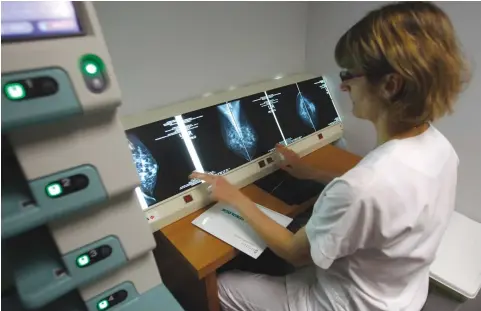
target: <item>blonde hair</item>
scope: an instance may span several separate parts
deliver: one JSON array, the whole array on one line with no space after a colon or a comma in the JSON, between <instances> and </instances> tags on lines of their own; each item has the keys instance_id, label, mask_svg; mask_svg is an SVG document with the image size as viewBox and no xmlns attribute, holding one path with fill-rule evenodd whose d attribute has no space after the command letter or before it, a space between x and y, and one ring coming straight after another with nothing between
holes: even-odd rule
<instances>
[{"instance_id":1,"label":"blonde hair","mask_svg":"<svg viewBox=\"0 0 481 311\"><path fill-rule=\"evenodd\" d=\"M335 54L336 61L341 68L361 70L374 88L387 73L398 73L403 79L401 90L386 105L391 131L398 133L429 121L433 121L453 111L453 106L465 83L469 81L469 69L459 47L453 26L448 16L435 4L424 2L406 2L386 5L369 13L342 36L336 45Z\"/></svg>"}]
</instances>

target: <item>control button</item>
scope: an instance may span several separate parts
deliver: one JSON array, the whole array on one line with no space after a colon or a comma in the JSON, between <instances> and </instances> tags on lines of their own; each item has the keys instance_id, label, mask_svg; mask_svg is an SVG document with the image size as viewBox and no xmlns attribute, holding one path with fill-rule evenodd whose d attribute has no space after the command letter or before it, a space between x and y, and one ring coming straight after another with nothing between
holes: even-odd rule
<instances>
[{"instance_id":1,"label":"control button","mask_svg":"<svg viewBox=\"0 0 481 311\"><path fill-rule=\"evenodd\" d=\"M321 141L323 138L323 134L321 133L320 134L319 132L318 137Z\"/></svg>"},{"instance_id":2,"label":"control button","mask_svg":"<svg viewBox=\"0 0 481 311\"><path fill-rule=\"evenodd\" d=\"M103 70L104 64L102 60L96 55L90 54L88 55L84 55L81 60L81 70L84 75L95 76L97 76Z\"/></svg>"},{"instance_id":3,"label":"control button","mask_svg":"<svg viewBox=\"0 0 481 311\"><path fill-rule=\"evenodd\" d=\"M53 183L49 185L48 185L46 189L47 193L48 196L53 198L61 195L63 191L63 189L60 184L61 183Z\"/></svg>"},{"instance_id":4,"label":"control button","mask_svg":"<svg viewBox=\"0 0 481 311\"><path fill-rule=\"evenodd\" d=\"M109 302L107 300L103 300L99 302L97 306L98 310L106 310L109 306Z\"/></svg>"},{"instance_id":5,"label":"control button","mask_svg":"<svg viewBox=\"0 0 481 311\"><path fill-rule=\"evenodd\" d=\"M104 87L104 81L102 79L98 78L93 78L91 81L91 85L94 89L98 90L102 90Z\"/></svg>"},{"instance_id":6,"label":"control button","mask_svg":"<svg viewBox=\"0 0 481 311\"><path fill-rule=\"evenodd\" d=\"M85 253L77 257L76 262L78 267L80 268L84 268L91 265L103 260L107 258L112 254L113 250L109 245L102 245L102 246L92 249Z\"/></svg>"},{"instance_id":7,"label":"control button","mask_svg":"<svg viewBox=\"0 0 481 311\"><path fill-rule=\"evenodd\" d=\"M109 296L102 299L97 303L97 309L100 311L109 309L123 302L127 299L128 295L127 291L123 289L119 291L114 293Z\"/></svg>"},{"instance_id":8,"label":"control button","mask_svg":"<svg viewBox=\"0 0 481 311\"><path fill-rule=\"evenodd\" d=\"M42 97L50 96L58 92L59 86L56 80L51 77L45 76L40 77L30 78L10 82L4 85L4 90L5 96L12 101L17 100L32 99Z\"/></svg>"},{"instance_id":9,"label":"control button","mask_svg":"<svg viewBox=\"0 0 481 311\"><path fill-rule=\"evenodd\" d=\"M90 259L88 255L83 255L77 258L77 263L78 267L80 267L81 268L86 266L90 263Z\"/></svg>"},{"instance_id":10,"label":"control button","mask_svg":"<svg viewBox=\"0 0 481 311\"><path fill-rule=\"evenodd\" d=\"M193 197L191 195L187 195L183 197L183 198L185 202L185 203L189 203L193 201Z\"/></svg>"},{"instance_id":11,"label":"control button","mask_svg":"<svg viewBox=\"0 0 481 311\"><path fill-rule=\"evenodd\" d=\"M110 256L112 253L112 248L110 246L106 245L105 245L100 248L100 250L101 256L106 257Z\"/></svg>"},{"instance_id":12,"label":"control button","mask_svg":"<svg viewBox=\"0 0 481 311\"><path fill-rule=\"evenodd\" d=\"M96 55L89 54L83 56L80 61L80 68L85 82L88 89L94 93L100 93L104 91L107 87L108 81L108 77L105 70L105 65L101 58Z\"/></svg>"},{"instance_id":13,"label":"control button","mask_svg":"<svg viewBox=\"0 0 481 311\"><path fill-rule=\"evenodd\" d=\"M259 167L262 168L266 166L266 164L264 160L260 160L262 161L259 161Z\"/></svg>"},{"instance_id":14,"label":"control button","mask_svg":"<svg viewBox=\"0 0 481 311\"><path fill-rule=\"evenodd\" d=\"M96 62L89 60L91 61L86 61L83 65L83 69L86 74L92 75L96 75L100 70L100 69Z\"/></svg>"},{"instance_id":15,"label":"control button","mask_svg":"<svg viewBox=\"0 0 481 311\"><path fill-rule=\"evenodd\" d=\"M127 291L123 290L121 290L117 293L116 294L117 298L122 301L126 299L128 295Z\"/></svg>"},{"instance_id":16,"label":"control button","mask_svg":"<svg viewBox=\"0 0 481 311\"><path fill-rule=\"evenodd\" d=\"M51 95L57 93L59 87L57 82L52 78L48 77L41 77L43 78L39 78L28 80L27 79L27 83L33 84L36 89L32 91L30 91L30 93L34 93L33 91L35 91L39 94L31 94L35 96L35 97L40 96L46 96Z\"/></svg>"},{"instance_id":17,"label":"control button","mask_svg":"<svg viewBox=\"0 0 481 311\"><path fill-rule=\"evenodd\" d=\"M71 179L74 186L79 189L83 189L87 187L89 183L89 179L84 175L75 175L74 178Z\"/></svg>"},{"instance_id":18,"label":"control button","mask_svg":"<svg viewBox=\"0 0 481 311\"><path fill-rule=\"evenodd\" d=\"M52 182L46 186L46 191L47 195L51 198L56 198L67 195L85 189L89 185L89 181L88 177L82 174L79 174L71 176Z\"/></svg>"},{"instance_id":19,"label":"control button","mask_svg":"<svg viewBox=\"0 0 481 311\"><path fill-rule=\"evenodd\" d=\"M268 157L266 160L268 164L270 164L274 162L273 158L272 157Z\"/></svg>"},{"instance_id":20,"label":"control button","mask_svg":"<svg viewBox=\"0 0 481 311\"><path fill-rule=\"evenodd\" d=\"M23 99L26 95L26 91L24 86L20 83L10 83L5 85L4 89L6 97L11 100L18 100Z\"/></svg>"}]
</instances>

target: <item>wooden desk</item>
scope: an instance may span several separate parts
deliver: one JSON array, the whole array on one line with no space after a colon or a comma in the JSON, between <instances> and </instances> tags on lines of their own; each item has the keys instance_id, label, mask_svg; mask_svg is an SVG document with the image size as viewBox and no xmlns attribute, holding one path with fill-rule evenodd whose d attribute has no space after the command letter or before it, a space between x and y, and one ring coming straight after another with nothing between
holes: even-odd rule
<instances>
[{"instance_id":1,"label":"wooden desk","mask_svg":"<svg viewBox=\"0 0 481 311\"><path fill-rule=\"evenodd\" d=\"M207 209L204 208L166 227L155 233L158 246L154 252L164 281L167 286L187 311L198 311L202 310L219 311L220 309L217 293L217 283L216 270L236 256L240 252L226 243L192 225L192 221ZM320 169L326 169L343 174L357 164L361 158L355 155L333 146L328 145L308 155L302 159L304 162ZM259 204L293 218L310 207L316 198L297 206L290 206L256 186L252 184L242 189L242 190L250 199ZM199 291L203 297L193 297L200 294L193 291Z\"/></svg>"}]
</instances>

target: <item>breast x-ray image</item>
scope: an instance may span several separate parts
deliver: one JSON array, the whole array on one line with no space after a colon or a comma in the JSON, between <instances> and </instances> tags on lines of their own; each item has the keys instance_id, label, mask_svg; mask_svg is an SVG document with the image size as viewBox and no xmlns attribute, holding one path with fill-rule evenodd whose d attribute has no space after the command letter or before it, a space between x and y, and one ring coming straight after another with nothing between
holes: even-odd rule
<instances>
[{"instance_id":1,"label":"breast x-ray image","mask_svg":"<svg viewBox=\"0 0 481 311\"><path fill-rule=\"evenodd\" d=\"M315 130L319 128L317 113L315 104L306 97L300 92L298 92L296 100L297 116L302 120L304 124L311 127Z\"/></svg>"},{"instance_id":2,"label":"breast x-ray image","mask_svg":"<svg viewBox=\"0 0 481 311\"><path fill-rule=\"evenodd\" d=\"M301 94L296 84L290 85L275 89L270 90L266 92L268 94L281 130L288 144L292 143L302 138L315 132L317 123L316 106Z\"/></svg>"},{"instance_id":3,"label":"breast x-ray image","mask_svg":"<svg viewBox=\"0 0 481 311\"><path fill-rule=\"evenodd\" d=\"M257 137L256 132L252 126L248 121L245 115L241 109L241 103L239 99L222 105L217 106L221 121L221 130L222 136L227 147L234 153L248 161L252 160L253 156L256 152L257 142Z\"/></svg>"},{"instance_id":4,"label":"breast x-ray image","mask_svg":"<svg viewBox=\"0 0 481 311\"><path fill-rule=\"evenodd\" d=\"M188 113L182 114L182 117L190 134L191 141L204 171L214 174L223 174L244 164L249 162L249 155L245 148L246 143L241 138L242 132L238 132L237 123L232 121L231 114L231 108L227 107L225 103L220 105L212 106ZM226 106L222 108L218 107Z\"/></svg>"},{"instance_id":5,"label":"breast x-ray image","mask_svg":"<svg viewBox=\"0 0 481 311\"><path fill-rule=\"evenodd\" d=\"M298 82L297 85L300 93L297 99L297 102L299 113L302 117L304 122L311 122L314 124L316 131L323 129L340 120L333 102L330 96L327 83L322 76L309 80Z\"/></svg>"},{"instance_id":6,"label":"breast x-ray image","mask_svg":"<svg viewBox=\"0 0 481 311\"><path fill-rule=\"evenodd\" d=\"M159 166L151 153L139 139L135 135L129 134L131 135L127 135L130 149L132 153L134 163L139 177L141 182L141 190L145 198L147 204L150 205L156 202L154 194Z\"/></svg>"}]
</instances>

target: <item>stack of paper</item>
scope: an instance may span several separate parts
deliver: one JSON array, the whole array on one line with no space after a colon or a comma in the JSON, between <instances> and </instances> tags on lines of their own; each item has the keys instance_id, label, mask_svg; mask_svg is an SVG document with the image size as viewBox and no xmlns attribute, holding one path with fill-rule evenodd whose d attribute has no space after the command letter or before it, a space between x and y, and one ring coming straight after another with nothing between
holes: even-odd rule
<instances>
[{"instance_id":1,"label":"stack of paper","mask_svg":"<svg viewBox=\"0 0 481 311\"><path fill-rule=\"evenodd\" d=\"M191 222L202 229L250 256L257 259L267 247L265 243L255 232L243 218L237 210L231 206L223 203L218 203ZM259 205L257 205L266 215L284 227L288 226L293 219Z\"/></svg>"}]
</instances>

